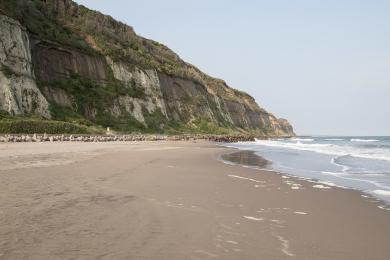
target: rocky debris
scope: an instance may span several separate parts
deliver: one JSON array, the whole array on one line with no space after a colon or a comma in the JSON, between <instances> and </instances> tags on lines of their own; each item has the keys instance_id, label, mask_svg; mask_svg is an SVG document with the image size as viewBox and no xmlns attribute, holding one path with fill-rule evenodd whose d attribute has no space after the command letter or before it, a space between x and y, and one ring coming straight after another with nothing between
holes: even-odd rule
<instances>
[{"instance_id":1,"label":"rocky debris","mask_svg":"<svg viewBox=\"0 0 390 260\"><path fill-rule=\"evenodd\" d=\"M107 135L50 135L45 134L41 135L36 134L32 135L0 135L0 143L15 142L125 142L148 141L191 141L202 140L214 142L220 142L229 143L245 141L253 141L256 139L252 136L248 135L238 135L234 136L224 135L177 135L173 136L163 135Z\"/></svg>"}]
</instances>

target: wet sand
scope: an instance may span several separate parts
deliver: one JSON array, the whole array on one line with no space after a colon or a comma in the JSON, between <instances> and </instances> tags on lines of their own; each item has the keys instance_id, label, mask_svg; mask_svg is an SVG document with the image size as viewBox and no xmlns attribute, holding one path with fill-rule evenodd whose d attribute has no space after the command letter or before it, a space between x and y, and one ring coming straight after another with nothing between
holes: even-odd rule
<instances>
[{"instance_id":1,"label":"wet sand","mask_svg":"<svg viewBox=\"0 0 390 260\"><path fill-rule=\"evenodd\" d=\"M225 153L220 156L222 160L229 162L234 162L232 163L248 166L253 166L261 168L264 168L272 163L261 157L256 155L254 151L247 151L243 150L241 151L235 152Z\"/></svg>"},{"instance_id":2,"label":"wet sand","mask_svg":"<svg viewBox=\"0 0 390 260\"><path fill-rule=\"evenodd\" d=\"M0 259L344 259L390 259L390 212L378 208L378 203L374 199L361 197L359 192L321 185L314 189L315 184L275 173L225 164L218 160L219 155L234 152L205 142L144 142L140 143L30 143L0 144ZM235 154L243 162L258 163L264 160Z\"/></svg>"}]
</instances>

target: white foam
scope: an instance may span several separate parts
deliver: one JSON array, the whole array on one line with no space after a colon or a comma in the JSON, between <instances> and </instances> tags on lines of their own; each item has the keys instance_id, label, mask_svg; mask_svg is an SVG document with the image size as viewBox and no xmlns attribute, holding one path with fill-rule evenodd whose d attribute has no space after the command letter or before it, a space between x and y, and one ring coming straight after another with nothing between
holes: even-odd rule
<instances>
[{"instance_id":1,"label":"white foam","mask_svg":"<svg viewBox=\"0 0 390 260\"><path fill-rule=\"evenodd\" d=\"M261 145L271 147L284 148L298 150L306 151L310 151L323 154L331 155L344 156L349 155L354 157L370 159L383 160L390 161L390 154L388 149L374 148L367 149L363 148L359 148L351 146L332 144L308 143L303 143L299 142L295 143L283 141L271 140L255 140L257 141L252 143L254 144Z\"/></svg>"},{"instance_id":2,"label":"white foam","mask_svg":"<svg viewBox=\"0 0 390 260\"><path fill-rule=\"evenodd\" d=\"M338 177L339 176L350 176L350 174L339 172L333 172L325 171L321 171L322 174L334 176Z\"/></svg>"},{"instance_id":3,"label":"white foam","mask_svg":"<svg viewBox=\"0 0 390 260\"><path fill-rule=\"evenodd\" d=\"M318 185L313 185L313 188L322 189L331 189L331 187L322 185L320 184L316 184Z\"/></svg>"},{"instance_id":4,"label":"white foam","mask_svg":"<svg viewBox=\"0 0 390 260\"><path fill-rule=\"evenodd\" d=\"M376 187L384 189L389 189L390 191L390 186L384 185L376 181L369 180L367 179L363 179L356 177L346 177L349 176L354 176L350 174L337 173L331 172L321 172L324 173L324 174L336 176L341 179L354 181L368 183L373 185ZM346 188L342 186L341 186L337 186L335 187Z\"/></svg>"},{"instance_id":5,"label":"white foam","mask_svg":"<svg viewBox=\"0 0 390 260\"><path fill-rule=\"evenodd\" d=\"M302 215L307 215L307 213L305 212L301 212L298 211L294 212L295 214Z\"/></svg>"},{"instance_id":6,"label":"white foam","mask_svg":"<svg viewBox=\"0 0 390 260\"><path fill-rule=\"evenodd\" d=\"M258 218L250 216L242 216L245 218L249 220L257 221L261 221L265 219L261 218Z\"/></svg>"},{"instance_id":7,"label":"white foam","mask_svg":"<svg viewBox=\"0 0 390 260\"><path fill-rule=\"evenodd\" d=\"M281 243L282 247L281 249L283 253L291 257L295 255L289 250L289 241L281 236L278 235L276 236Z\"/></svg>"},{"instance_id":8,"label":"white foam","mask_svg":"<svg viewBox=\"0 0 390 260\"><path fill-rule=\"evenodd\" d=\"M245 177L234 175L227 175L232 178L236 178L246 180L253 182L260 183L264 183L261 181Z\"/></svg>"},{"instance_id":9,"label":"white foam","mask_svg":"<svg viewBox=\"0 0 390 260\"><path fill-rule=\"evenodd\" d=\"M377 142L380 140L372 139L360 139L356 138L354 139L350 139L351 142Z\"/></svg>"},{"instance_id":10,"label":"white foam","mask_svg":"<svg viewBox=\"0 0 390 260\"><path fill-rule=\"evenodd\" d=\"M385 210L390 211L390 208L389 208L385 206L378 206L378 208Z\"/></svg>"},{"instance_id":11,"label":"white foam","mask_svg":"<svg viewBox=\"0 0 390 260\"><path fill-rule=\"evenodd\" d=\"M386 176L386 174L380 173L367 173L363 174L364 176L371 177L379 177Z\"/></svg>"},{"instance_id":12,"label":"white foam","mask_svg":"<svg viewBox=\"0 0 390 260\"><path fill-rule=\"evenodd\" d=\"M226 160L220 160L225 164L233 166L234 166L238 165L234 163Z\"/></svg>"},{"instance_id":13,"label":"white foam","mask_svg":"<svg viewBox=\"0 0 390 260\"><path fill-rule=\"evenodd\" d=\"M318 183L333 187L344 188L346 187L339 185L338 185L332 182L326 181L318 181Z\"/></svg>"},{"instance_id":14,"label":"white foam","mask_svg":"<svg viewBox=\"0 0 390 260\"><path fill-rule=\"evenodd\" d=\"M301 188L298 186L292 186L291 189L295 190L299 190Z\"/></svg>"},{"instance_id":15,"label":"white foam","mask_svg":"<svg viewBox=\"0 0 390 260\"><path fill-rule=\"evenodd\" d=\"M292 138L289 140L295 141L299 141L297 142L301 141L306 142L310 142L314 141L314 139L308 138Z\"/></svg>"},{"instance_id":16,"label":"white foam","mask_svg":"<svg viewBox=\"0 0 390 260\"><path fill-rule=\"evenodd\" d=\"M243 147L234 145L242 149L257 151L264 156L263 153L269 150L263 146L280 148L288 150L290 149L310 151L331 155L329 159L334 166L325 171L311 170L305 170L305 174L313 173L313 177L309 178L305 177L297 177L313 183L313 188L327 190L333 187L348 188L362 190L367 194L371 194L371 196L388 201L390 200L390 185L388 185L388 178L386 169L388 161L390 161L390 150L387 145L380 146L381 143L370 145L355 143L350 143L350 139L360 139L358 138L346 138L343 139L339 138L328 138L335 139L345 140L342 142L325 143L309 142L294 142L290 139L258 140L254 142L243 143ZM293 188L294 172L295 168L291 168L275 160L272 165L281 172L282 181L288 185L293 190L299 190L299 188ZM368 170L371 166L368 162L366 166L363 161L358 166L363 168L358 168L345 165L343 163L355 162L359 158L387 160L387 162L373 162L374 167L378 164L380 168L373 170ZM374 142L375 138L368 139ZM362 138L361 140L368 140Z\"/></svg>"},{"instance_id":17,"label":"white foam","mask_svg":"<svg viewBox=\"0 0 390 260\"><path fill-rule=\"evenodd\" d=\"M388 190L374 190L371 192L377 195L384 196L390 196L390 191Z\"/></svg>"},{"instance_id":18,"label":"white foam","mask_svg":"<svg viewBox=\"0 0 390 260\"><path fill-rule=\"evenodd\" d=\"M341 164L340 164L336 162L336 159L340 157L335 157L337 158L332 158L331 161L331 163L342 168L342 172L345 173L351 168L345 165ZM333 174L335 174L334 172Z\"/></svg>"}]
</instances>

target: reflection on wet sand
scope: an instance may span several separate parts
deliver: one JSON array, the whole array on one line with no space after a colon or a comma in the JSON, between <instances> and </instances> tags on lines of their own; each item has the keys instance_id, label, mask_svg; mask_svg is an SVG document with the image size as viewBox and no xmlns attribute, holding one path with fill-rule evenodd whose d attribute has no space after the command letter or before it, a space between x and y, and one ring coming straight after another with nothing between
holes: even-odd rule
<instances>
[{"instance_id":1,"label":"reflection on wet sand","mask_svg":"<svg viewBox=\"0 0 390 260\"><path fill-rule=\"evenodd\" d=\"M255 154L255 152L251 151L238 151L240 152L236 152L229 154L222 155L222 159L230 162L239 164L243 165L252 166L263 167L267 166L270 162L263 158Z\"/></svg>"}]
</instances>

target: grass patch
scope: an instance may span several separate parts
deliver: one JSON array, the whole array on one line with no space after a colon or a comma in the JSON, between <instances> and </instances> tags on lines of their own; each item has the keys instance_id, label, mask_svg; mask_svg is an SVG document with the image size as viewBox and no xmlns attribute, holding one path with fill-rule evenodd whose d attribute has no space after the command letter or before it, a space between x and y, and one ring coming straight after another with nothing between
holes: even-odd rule
<instances>
[{"instance_id":1,"label":"grass patch","mask_svg":"<svg viewBox=\"0 0 390 260\"><path fill-rule=\"evenodd\" d=\"M85 118L81 115L73 111L71 107L63 106L56 104L51 103L49 108L52 116L52 119L57 121L61 121L68 122L81 125L89 126L93 126L94 124L90 121Z\"/></svg>"},{"instance_id":2,"label":"grass patch","mask_svg":"<svg viewBox=\"0 0 390 260\"><path fill-rule=\"evenodd\" d=\"M125 113L123 114L119 117L115 117L107 112L103 112L98 114L94 122L100 126L109 127L113 130L120 133L139 133L146 132L146 127L141 123L134 118L131 114Z\"/></svg>"},{"instance_id":3,"label":"grass patch","mask_svg":"<svg viewBox=\"0 0 390 260\"><path fill-rule=\"evenodd\" d=\"M211 122L205 119L198 119L190 124L186 124L182 122L178 121L169 121L164 131L165 134L173 135L174 134L205 134L226 135L233 135L242 134L236 129L223 126L220 126L213 122Z\"/></svg>"},{"instance_id":4,"label":"grass patch","mask_svg":"<svg viewBox=\"0 0 390 260\"><path fill-rule=\"evenodd\" d=\"M0 109L0 120L2 120L10 118L10 116L8 112L4 110Z\"/></svg>"},{"instance_id":5,"label":"grass patch","mask_svg":"<svg viewBox=\"0 0 390 260\"><path fill-rule=\"evenodd\" d=\"M51 134L99 134L104 133L103 129L95 125L89 125L83 124L76 122L67 122L56 120L48 120L38 115L33 114L27 115L11 115L6 111L0 109L0 133L5 134L33 134L35 133L40 134L44 133Z\"/></svg>"},{"instance_id":6,"label":"grass patch","mask_svg":"<svg viewBox=\"0 0 390 260\"><path fill-rule=\"evenodd\" d=\"M201 118L194 121L195 127L197 131L198 132L206 134L211 134L224 135L229 134L234 135L232 134L237 134L237 130L225 127L220 126L217 124L213 122L211 122L205 119L204 119Z\"/></svg>"},{"instance_id":7,"label":"grass patch","mask_svg":"<svg viewBox=\"0 0 390 260\"><path fill-rule=\"evenodd\" d=\"M163 133L168 121L166 117L164 115L159 108L157 109L152 113L149 113L144 107L143 112L143 113L145 120L145 121L148 127L148 131L149 131L157 133Z\"/></svg>"},{"instance_id":8,"label":"grass patch","mask_svg":"<svg viewBox=\"0 0 390 260\"><path fill-rule=\"evenodd\" d=\"M84 134L91 133L89 129L83 126L70 123L66 122L55 121L32 119L15 119L13 120L7 119L5 120L0 120L0 133L15 134L32 134L36 133L59 134Z\"/></svg>"},{"instance_id":9,"label":"grass patch","mask_svg":"<svg viewBox=\"0 0 390 260\"><path fill-rule=\"evenodd\" d=\"M72 31L61 24L56 20L55 13L47 7L47 4L41 0L0 0L0 8L8 15L16 19L32 33L43 39L55 41L61 44L71 46L89 53L96 53L85 41L79 34Z\"/></svg>"}]
</instances>

